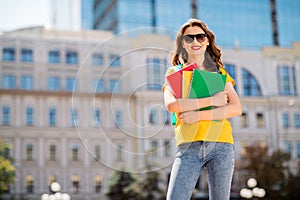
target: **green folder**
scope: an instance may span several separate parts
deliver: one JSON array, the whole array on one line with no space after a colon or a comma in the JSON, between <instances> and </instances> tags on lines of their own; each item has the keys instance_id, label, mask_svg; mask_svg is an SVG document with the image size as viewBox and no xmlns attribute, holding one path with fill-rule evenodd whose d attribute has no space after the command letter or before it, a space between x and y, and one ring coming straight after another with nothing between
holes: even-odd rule
<instances>
[{"instance_id":1,"label":"green folder","mask_svg":"<svg viewBox=\"0 0 300 200\"><path fill-rule=\"evenodd\" d=\"M212 96L216 93L223 91L224 91L225 86L226 82L226 75L215 73L217 72L212 72L196 69L193 72L193 76L191 82L189 94L189 98L203 98ZM214 106L210 106L208 107L202 108L199 110L206 110L214 108L212 107Z\"/></svg>"}]
</instances>

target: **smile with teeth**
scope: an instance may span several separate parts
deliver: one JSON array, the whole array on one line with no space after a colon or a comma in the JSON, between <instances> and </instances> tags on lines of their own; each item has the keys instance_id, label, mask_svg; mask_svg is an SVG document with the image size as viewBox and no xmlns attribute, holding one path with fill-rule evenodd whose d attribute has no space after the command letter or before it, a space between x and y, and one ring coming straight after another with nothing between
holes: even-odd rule
<instances>
[{"instance_id":1,"label":"smile with teeth","mask_svg":"<svg viewBox=\"0 0 300 200\"><path fill-rule=\"evenodd\" d=\"M194 50L198 50L202 47L200 46L196 45L198 46L192 46L191 48Z\"/></svg>"}]
</instances>

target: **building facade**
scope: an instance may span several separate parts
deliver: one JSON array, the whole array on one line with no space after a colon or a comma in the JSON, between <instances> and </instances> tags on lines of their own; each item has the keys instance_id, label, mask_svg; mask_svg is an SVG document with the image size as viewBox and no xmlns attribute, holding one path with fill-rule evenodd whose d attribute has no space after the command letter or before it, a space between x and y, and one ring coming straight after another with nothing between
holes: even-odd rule
<instances>
[{"instance_id":1,"label":"building facade","mask_svg":"<svg viewBox=\"0 0 300 200\"><path fill-rule=\"evenodd\" d=\"M63 192L69 193L73 199L105 199L105 195L111 175L116 170L124 170L137 174L146 172L149 164L153 170L158 170L166 184L176 149L169 113L164 108L162 88L164 81L164 74L170 63L170 55L173 49L174 41L166 35L142 35L133 38L126 35L114 35L110 32L100 31L82 31L78 32L50 31L41 28L17 31L0 35L0 85L0 137L12 147L8 154L13 158L16 169L16 182L7 193L19 196L23 195L30 199L40 199L41 194L49 192L49 184L54 181L60 182ZM271 150L282 149L291 155L292 160L291 165L295 167L300 158L300 78L295 75L300 73L300 43L293 43L291 48L266 47L259 51L223 49L223 60L227 70L236 81L236 89L243 103L243 116L231 119L235 141L237 163L243 156L247 146L258 142L262 145L269 146ZM233 190L238 191L240 188L238 175L233 182Z\"/></svg>"},{"instance_id":2,"label":"building facade","mask_svg":"<svg viewBox=\"0 0 300 200\"><path fill-rule=\"evenodd\" d=\"M268 46L273 45L273 36L274 30L272 27L272 20L276 22L278 40L279 46L288 47L295 41L299 41L300 37L298 33L300 29L299 21L300 15L298 11L300 8L300 2L296 0L276 0L274 5L276 16L272 19L271 4L272 0L249 0L245 1L233 0L216 0L212 1L198 0L194 1L167 0L146 0L142 1L124 0L94 0L94 29L99 30L110 30L116 33L130 31L130 34L138 34L132 30L146 28L143 33L162 33L170 35L174 38L180 26L195 15L209 26L215 33L217 37L217 43L224 48L232 48L238 46L242 48L253 49L259 49L264 46ZM153 27L153 29L147 29L147 27ZM193 2L197 5L193 7ZM196 13L193 9L196 8Z\"/></svg>"}]
</instances>

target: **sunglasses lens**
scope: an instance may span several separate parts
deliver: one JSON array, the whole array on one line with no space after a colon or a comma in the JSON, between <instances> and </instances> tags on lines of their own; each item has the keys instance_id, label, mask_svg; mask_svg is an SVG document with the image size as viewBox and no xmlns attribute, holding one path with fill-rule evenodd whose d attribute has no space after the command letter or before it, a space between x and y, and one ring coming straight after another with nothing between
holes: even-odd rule
<instances>
[{"instance_id":1,"label":"sunglasses lens","mask_svg":"<svg viewBox=\"0 0 300 200\"><path fill-rule=\"evenodd\" d=\"M195 39L199 42L204 42L206 38L206 34L198 34L196 35L184 35L184 37L183 37L185 42L187 43L191 43L193 42L195 37L197 38Z\"/></svg>"},{"instance_id":2,"label":"sunglasses lens","mask_svg":"<svg viewBox=\"0 0 300 200\"><path fill-rule=\"evenodd\" d=\"M192 43L194 39L194 37L193 36L185 35L184 34L184 39L186 43Z\"/></svg>"},{"instance_id":3,"label":"sunglasses lens","mask_svg":"<svg viewBox=\"0 0 300 200\"><path fill-rule=\"evenodd\" d=\"M198 42L204 42L206 38L206 35L204 34L200 34L196 35L196 38Z\"/></svg>"}]
</instances>

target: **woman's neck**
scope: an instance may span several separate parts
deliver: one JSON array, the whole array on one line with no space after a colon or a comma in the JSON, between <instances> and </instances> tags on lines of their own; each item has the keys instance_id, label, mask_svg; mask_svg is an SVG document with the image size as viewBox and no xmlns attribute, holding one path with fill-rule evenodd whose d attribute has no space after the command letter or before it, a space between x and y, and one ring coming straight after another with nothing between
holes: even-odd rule
<instances>
[{"instance_id":1,"label":"woman's neck","mask_svg":"<svg viewBox=\"0 0 300 200\"><path fill-rule=\"evenodd\" d=\"M195 56L189 56L189 58L187 62L187 64L196 63L199 69L203 69L205 68L204 65L204 56L200 56L199 55Z\"/></svg>"}]
</instances>

